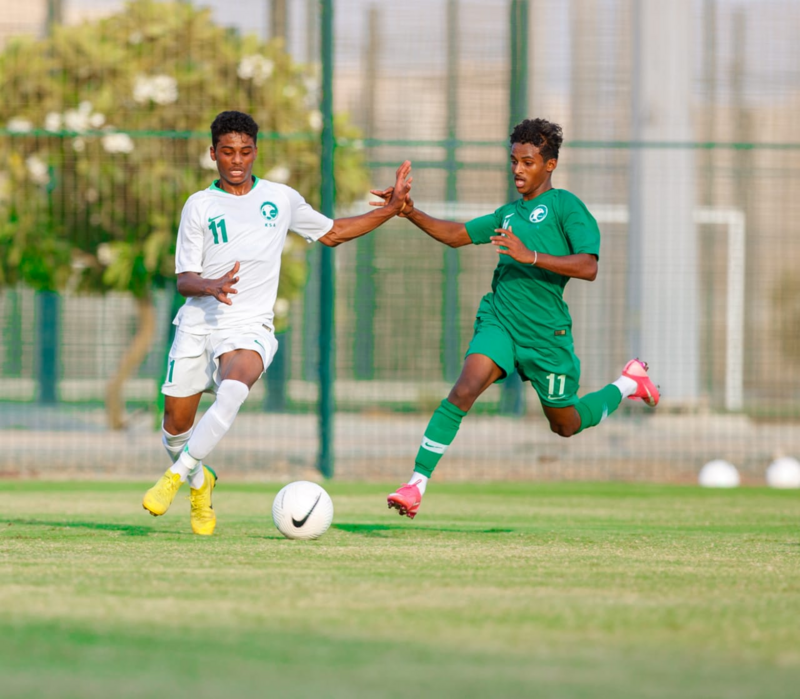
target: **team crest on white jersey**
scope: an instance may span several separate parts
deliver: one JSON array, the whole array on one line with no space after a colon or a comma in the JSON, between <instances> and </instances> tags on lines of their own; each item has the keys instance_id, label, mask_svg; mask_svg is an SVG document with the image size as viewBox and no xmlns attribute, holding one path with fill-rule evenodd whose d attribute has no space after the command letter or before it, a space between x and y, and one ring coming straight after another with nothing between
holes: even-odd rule
<instances>
[{"instance_id":1,"label":"team crest on white jersey","mask_svg":"<svg viewBox=\"0 0 800 699\"><path fill-rule=\"evenodd\" d=\"M277 206L271 202L267 201L261 204L261 214L265 221L265 226L270 227L276 227L274 222L278 215L279 211Z\"/></svg>"},{"instance_id":2,"label":"team crest on white jersey","mask_svg":"<svg viewBox=\"0 0 800 699\"><path fill-rule=\"evenodd\" d=\"M546 218L548 214L548 208L544 205L537 205L533 210L530 215L529 220L533 223L540 223Z\"/></svg>"}]
</instances>

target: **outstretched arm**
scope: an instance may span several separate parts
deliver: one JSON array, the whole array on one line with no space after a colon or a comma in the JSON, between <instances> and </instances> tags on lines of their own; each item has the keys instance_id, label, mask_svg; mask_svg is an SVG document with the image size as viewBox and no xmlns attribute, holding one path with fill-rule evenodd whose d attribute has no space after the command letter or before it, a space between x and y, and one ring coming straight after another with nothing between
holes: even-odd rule
<instances>
[{"instance_id":1,"label":"outstretched arm","mask_svg":"<svg viewBox=\"0 0 800 699\"><path fill-rule=\"evenodd\" d=\"M464 223L437 219L413 207L409 214L404 216L435 240L453 248L461 247L472 243Z\"/></svg>"},{"instance_id":2,"label":"outstretched arm","mask_svg":"<svg viewBox=\"0 0 800 699\"><path fill-rule=\"evenodd\" d=\"M509 226L509 229L495 229L497 235L491 237L491 242L498 254L509 256L521 263L535 266L564 276L592 281L597 277L598 261L594 254L582 253L563 256L555 256L531 250L517 237Z\"/></svg>"},{"instance_id":3,"label":"outstretched arm","mask_svg":"<svg viewBox=\"0 0 800 699\"><path fill-rule=\"evenodd\" d=\"M379 204L380 208L361 215L334 220L334 224L330 231L318 240L328 247L334 247L364 235L370 232L388 220L402 211L411 188L413 178L409 176L411 172L411 165L410 161L405 161L398 169L396 173L396 181L394 187L383 191L390 192L385 201Z\"/></svg>"},{"instance_id":4,"label":"outstretched arm","mask_svg":"<svg viewBox=\"0 0 800 699\"><path fill-rule=\"evenodd\" d=\"M456 248L473 243L463 223L439 219L432 217L420 210L415 208L413 200L407 194L402 211L398 215L409 220L431 237L440 242L453 248ZM374 206L382 206L388 203L392 194L392 189L384 190L370 190L372 194L382 198L384 202L370 202Z\"/></svg>"}]
</instances>

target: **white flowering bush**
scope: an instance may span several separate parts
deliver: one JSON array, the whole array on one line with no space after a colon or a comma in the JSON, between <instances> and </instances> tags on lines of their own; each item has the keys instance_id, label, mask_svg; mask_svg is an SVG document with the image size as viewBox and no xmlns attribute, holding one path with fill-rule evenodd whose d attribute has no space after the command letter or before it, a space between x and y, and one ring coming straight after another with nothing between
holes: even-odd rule
<instances>
[{"instance_id":1,"label":"white flowering bush","mask_svg":"<svg viewBox=\"0 0 800 699\"><path fill-rule=\"evenodd\" d=\"M31 181L39 185L45 185L49 183L50 179L49 169L46 163L41 158L36 155L31 155L26 159L25 163L28 175Z\"/></svg>"},{"instance_id":2,"label":"white flowering bush","mask_svg":"<svg viewBox=\"0 0 800 699\"><path fill-rule=\"evenodd\" d=\"M101 143L103 148L106 152L112 154L119 153L130 154L134 149L134 143L130 136L126 133L108 133L101 138Z\"/></svg>"},{"instance_id":3,"label":"white flowering bush","mask_svg":"<svg viewBox=\"0 0 800 699\"><path fill-rule=\"evenodd\" d=\"M284 184L288 183L291 177L291 171L287 165L279 164L270 169L265 175L265 179L274 182Z\"/></svg>"},{"instance_id":4,"label":"white flowering bush","mask_svg":"<svg viewBox=\"0 0 800 699\"><path fill-rule=\"evenodd\" d=\"M33 126L32 122L24 118L18 117L13 117L8 120L6 126L7 130L12 133L26 133L33 130Z\"/></svg>"},{"instance_id":5,"label":"white flowering bush","mask_svg":"<svg viewBox=\"0 0 800 699\"><path fill-rule=\"evenodd\" d=\"M57 288L78 268L77 288L89 290L128 290L140 298L172 278L174 241L181 210L187 196L211 183L217 168L209 156L209 125L217 113L230 108L250 112L263 132L291 138L262 138L256 175L296 187L313 204L319 200L319 85L315 76L293 62L278 43L264 43L253 37L240 37L212 23L210 12L187 3L134 0L120 13L93 23L57 28L52 39L11 39L0 56L0 78L5 88L0 107L0 125L10 135L0 138L0 171L9 178L10 197L0 202L0 220L11 221L0 228L0 251L10 261L36 260L38 284ZM360 154L348 144L358 136L342 122L338 126L344 144L337 149L337 195L344 203L362 195L368 185ZM46 264L36 248L44 230L52 234L58 255ZM0 269L0 283L25 279L26 264L9 264ZM290 300L303 284L304 274L286 277L281 297ZM67 245L81 265L65 260L62 245ZM98 252L110 246L119 252L112 259ZM295 256L286 262L304 269L304 261Z\"/></svg>"},{"instance_id":6,"label":"white flowering bush","mask_svg":"<svg viewBox=\"0 0 800 699\"><path fill-rule=\"evenodd\" d=\"M237 70L237 74L241 79L252 81L254 85L259 86L263 85L273 74L275 67L274 61L259 54L244 56L239 63Z\"/></svg>"},{"instance_id":7,"label":"white flowering bush","mask_svg":"<svg viewBox=\"0 0 800 699\"><path fill-rule=\"evenodd\" d=\"M266 137L260 140L255 174L293 185L314 205L320 200L318 82L307 69L295 64L279 42L265 43L252 36L242 37L212 23L211 12L188 3L131 0L120 13L92 23L57 27L49 39L10 39L0 53L0 82L3 86L0 121L0 286L21 282L46 289L72 288L93 292L128 291L147 307L154 288L174 282L174 241L185 198L215 180L216 167L209 157L210 123L219 112L233 108L251 113ZM340 118L336 126L343 143L337 149L337 196L344 204L363 194L369 186L361 154L349 145L359 135ZM286 252L281 279L280 297L288 303L305 284L306 245ZM289 316L279 318L285 328Z\"/></svg>"},{"instance_id":8,"label":"white flowering bush","mask_svg":"<svg viewBox=\"0 0 800 699\"><path fill-rule=\"evenodd\" d=\"M140 104L144 104L151 102L160 105L166 105L174 103L178 100L178 87L177 80L171 76L162 74L153 76L141 75L136 76L133 88L133 99Z\"/></svg>"}]
</instances>

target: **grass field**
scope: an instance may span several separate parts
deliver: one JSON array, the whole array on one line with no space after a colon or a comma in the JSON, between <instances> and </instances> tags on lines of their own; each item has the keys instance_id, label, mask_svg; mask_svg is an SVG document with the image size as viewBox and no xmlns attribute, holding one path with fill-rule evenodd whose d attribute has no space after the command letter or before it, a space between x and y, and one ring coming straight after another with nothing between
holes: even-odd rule
<instances>
[{"instance_id":1,"label":"grass field","mask_svg":"<svg viewBox=\"0 0 800 699\"><path fill-rule=\"evenodd\" d=\"M433 485L414 523L385 509L386 486L340 483L328 484L336 509L333 528L318 542L284 541L271 525L270 508L277 487L225 483L224 475L214 499L220 523L214 538L192 537L184 492L164 518L152 519L139 506L145 484L0 482L0 696L101 698L156 697L464 697L797 698L800 685L800 493L751 489L723 492L684 487L604 484Z\"/></svg>"}]
</instances>

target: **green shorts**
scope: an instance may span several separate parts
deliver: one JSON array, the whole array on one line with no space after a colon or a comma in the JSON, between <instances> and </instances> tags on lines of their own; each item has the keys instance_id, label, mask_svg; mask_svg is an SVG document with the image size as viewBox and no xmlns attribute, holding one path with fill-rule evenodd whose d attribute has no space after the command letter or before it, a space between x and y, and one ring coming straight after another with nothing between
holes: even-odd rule
<instances>
[{"instance_id":1,"label":"green shorts","mask_svg":"<svg viewBox=\"0 0 800 699\"><path fill-rule=\"evenodd\" d=\"M524 381L529 381L537 393L543 406L564 407L577 404L580 375L580 361L574 352L573 345L530 348L517 345L506 328L500 323L491 307L482 303L475 321L473 337L465 356L479 354L487 356L505 372L499 383L516 369Z\"/></svg>"}]
</instances>

